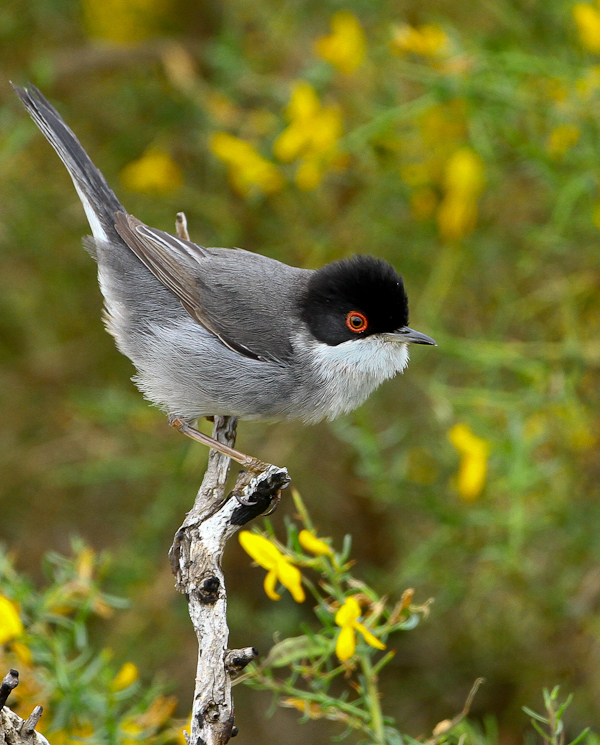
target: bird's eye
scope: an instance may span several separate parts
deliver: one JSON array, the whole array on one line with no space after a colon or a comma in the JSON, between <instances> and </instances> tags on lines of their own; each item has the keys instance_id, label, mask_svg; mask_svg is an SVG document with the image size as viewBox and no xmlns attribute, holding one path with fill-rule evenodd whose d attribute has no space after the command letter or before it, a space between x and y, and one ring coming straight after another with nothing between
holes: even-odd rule
<instances>
[{"instance_id":1,"label":"bird's eye","mask_svg":"<svg viewBox=\"0 0 600 745\"><path fill-rule=\"evenodd\" d=\"M362 332L366 330L368 326L368 321L365 315L360 312L356 311L352 311L347 314L346 319L346 324L348 328L352 331L356 333Z\"/></svg>"}]
</instances>

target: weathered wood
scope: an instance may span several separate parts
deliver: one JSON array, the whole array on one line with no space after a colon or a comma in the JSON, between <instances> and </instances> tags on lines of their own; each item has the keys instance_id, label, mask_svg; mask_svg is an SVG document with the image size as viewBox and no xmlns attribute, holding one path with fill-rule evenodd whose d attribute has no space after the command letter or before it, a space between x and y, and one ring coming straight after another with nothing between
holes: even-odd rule
<instances>
[{"instance_id":1,"label":"weathered wood","mask_svg":"<svg viewBox=\"0 0 600 745\"><path fill-rule=\"evenodd\" d=\"M198 639L199 646L191 729L188 739L191 745L223 745L238 732L234 724L234 711L230 681L258 652L252 647L228 651L227 598L222 567L222 558L227 540L245 523L268 510L283 488L290 482L286 469L269 466L265 472L257 475L241 473L232 494L225 498L225 490L231 459L211 449L207 469L193 507L177 532L169 555L178 590L186 595L190 617ZM231 447L235 444L236 419L231 417L215 417L213 437ZM254 500L254 504L241 504L235 497L235 493L246 502Z\"/></svg>"},{"instance_id":2,"label":"weathered wood","mask_svg":"<svg viewBox=\"0 0 600 745\"><path fill-rule=\"evenodd\" d=\"M47 739L35 730L43 711L42 706L36 706L27 720L24 720L5 705L9 694L19 685L19 676L18 671L11 669L4 678L0 687L0 745L49 745Z\"/></svg>"}]
</instances>

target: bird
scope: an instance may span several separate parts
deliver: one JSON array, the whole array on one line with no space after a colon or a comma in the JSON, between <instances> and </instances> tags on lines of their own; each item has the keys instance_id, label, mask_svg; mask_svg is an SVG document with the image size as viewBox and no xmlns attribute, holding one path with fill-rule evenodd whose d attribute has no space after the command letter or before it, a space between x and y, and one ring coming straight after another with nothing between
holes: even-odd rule
<instances>
[{"instance_id":1,"label":"bird","mask_svg":"<svg viewBox=\"0 0 600 745\"><path fill-rule=\"evenodd\" d=\"M132 379L147 400L165 412L174 428L239 462L250 470L259 471L266 465L200 432L195 425L201 417L228 416L252 420L298 419L307 424L335 418L360 406L379 385L407 368L410 344L437 345L431 337L408 327L408 299L402 277L391 264L370 254L357 255L329 263L316 270L295 267L244 249L202 247L189 240L183 213L179 213L176 235L148 226L127 212L63 118L34 85L13 86L23 105L66 167L85 211L92 234L83 243L97 263L99 285L103 296L105 325L120 351L131 360L137 372Z\"/></svg>"}]
</instances>

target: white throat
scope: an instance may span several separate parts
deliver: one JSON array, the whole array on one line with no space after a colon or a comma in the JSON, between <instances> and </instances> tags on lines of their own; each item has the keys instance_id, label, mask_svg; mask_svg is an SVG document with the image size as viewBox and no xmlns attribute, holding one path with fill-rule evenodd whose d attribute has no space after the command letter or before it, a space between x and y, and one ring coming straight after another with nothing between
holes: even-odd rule
<instances>
[{"instance_id":1,"label":"white throat","mask_svg":"<svg viewBox=\"0 0 600 745\"><path fill-rule=\"evenodd\" d=\"M318 342L313 344L310 353L316 378L320 383L320 389L314 392L317 405L314 413L305 418L307 422L315 422L324 418L332 419L361 405L372 392L383 382L401 372L407 367L409 360L408 344L389 334L375 334L368 337L344 342L336 346L331 346Z\"/></svg>"}]
</instances>

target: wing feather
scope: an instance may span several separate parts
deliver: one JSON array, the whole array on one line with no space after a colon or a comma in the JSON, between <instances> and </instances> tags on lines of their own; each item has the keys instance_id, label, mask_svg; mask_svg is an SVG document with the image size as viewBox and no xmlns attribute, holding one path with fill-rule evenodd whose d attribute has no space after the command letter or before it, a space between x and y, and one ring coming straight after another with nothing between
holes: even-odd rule
<instances>
[{"instance_id":1,"label":"wing feather","mask_svg":"<svg viewBox=\"0 0 600 745\"><path fill-rule=\"evenodd\" d=\"M201 247L191 242L147 226L135 217L120 211L115 214L115 228L125 243L159 281L177 297L191 317L229 348L251 359L260 360L266 359L217 329L203 308L202 299L194 269L207 254Z\"/></svg>"}]
</instances>

